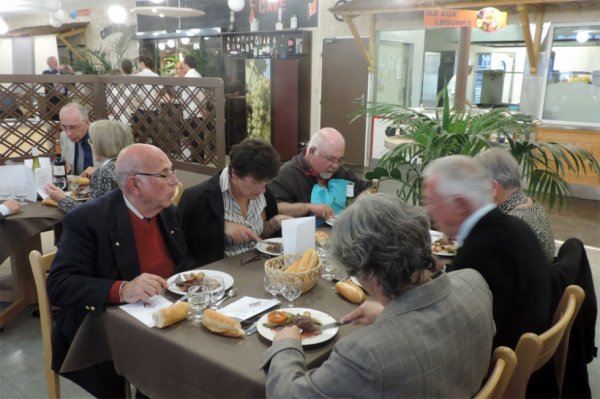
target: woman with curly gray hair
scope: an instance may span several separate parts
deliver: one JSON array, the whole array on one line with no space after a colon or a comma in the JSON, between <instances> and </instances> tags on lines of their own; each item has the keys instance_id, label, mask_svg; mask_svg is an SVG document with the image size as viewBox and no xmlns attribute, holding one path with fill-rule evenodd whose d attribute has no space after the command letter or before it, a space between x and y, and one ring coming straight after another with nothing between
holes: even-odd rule
<instances>
[{"instance_id":1,"label":"woman with curly gray hair","mask_svg":"<svg viewBox=\"0 0 600 399\"><path fill-rule=\"evenodd\" d=\"M341 321L367 325L337 342L330 357L317 369L307 370L303 354L300 331L296 326L287 327L275 334L272 347L265 352L262 367L267 374L266 397L304 398L309 397L379 398L384 397L472 397L479 389L488 367L495 328L492 315L492 297L483 277L472 269L449 273L432 271L435 260L432 255L428 219L422 210L385 194L374 194L360 197L337 218L331 234L329 256L351 275L355 275L374 300L366 302L344 317Z\"/></svg>"}]
</instances>

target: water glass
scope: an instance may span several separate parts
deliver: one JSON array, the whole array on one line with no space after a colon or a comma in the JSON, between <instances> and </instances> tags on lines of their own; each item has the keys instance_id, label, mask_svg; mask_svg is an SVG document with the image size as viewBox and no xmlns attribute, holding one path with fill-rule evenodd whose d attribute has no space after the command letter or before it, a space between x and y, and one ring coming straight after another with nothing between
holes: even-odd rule
<instances>
[{"instance_id":1,"label":"water glass","mask_svg":"<svg viewBox=\"0 0 600 399\"><path fill-rule=\"evenodd\" d=\"M278 294L280 294L282 290L282 284L280 280L274 276L270 276L267 274L265 274L264 279L264 284L265 290L271 294L273 299L276 299Z\"/></svg>"},{"instance_id":2,"label":"water glass","mask_svg":"<svg viewBox=\"0 0 600 399\"><path fill-rule=\"evenodd\" d=\"M193 285L188 290L189 295L188 302L191 306L190 311L187 317L188 320L195 324L200 324L202 321L202 313L204 309L208 306L210 298L209 293L203 290L203 285Z\"/></svg>"},{"instance_id":3,"label":"water glass","mask_svg":"<svg viewBox=\"0 0 600 399\"><path fill-rule=\"evenodd\" d=\"M332 271L332 267L327 260L328 241L325 243L319 243L317 240L316 245L316 250L321 262L321 277L329 281L331 281L334 277Z\"/></svg>"},{"instance_id":4,"label":"water glass","mask_svg":"<svg viewBox=\"0 0 600 399\"><path fill-rule=\"evenodd\" d=\"M294 305L293 301L301 295L302 291L302 287L303 283L301 278L296 275L291 274L283 276L283 280L282 294L288 301L288 307L293 307Z\"/></svg>"},{"instance_id":5,"label":"water glass","mask_svg":"<svg viewBox=\"0 0 600 399\"><path fill-rule=\"evenodd\" d=\"M209 302L211 307L217 309L216 302L223 298L225 290L225 286L224 281L222 277L214 276L206 276L203 281L203 290L209 293Z\"/></svg>"}]
</instances>

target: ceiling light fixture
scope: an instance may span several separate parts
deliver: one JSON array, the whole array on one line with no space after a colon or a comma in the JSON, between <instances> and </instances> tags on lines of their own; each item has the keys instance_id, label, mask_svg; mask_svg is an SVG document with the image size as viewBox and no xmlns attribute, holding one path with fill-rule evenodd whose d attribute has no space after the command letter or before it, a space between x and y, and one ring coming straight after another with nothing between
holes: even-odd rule
<instances>
[{"instance_id":1,"label":"ceiling light fixture","mask_svg":"<svg viewBox=\"0 0 600 399\"><path fill-rule=\"evenodd\" d=\"M189 8L170 7L164 6L155 6L151 7L136 7L129 9L130 13L142 15L157 16L157 14L162 14L163 17L195 17L205 15L205 12L201 10Z\"/></svg>"},{"instance_id":2,"label":"ceiling light fixture","mask_svg":"<svg viewBox=\"0 0 600 399\"><path fill-rule=\"evenodd\" d=\"M590 35L588 31L578 31L576 35L576 40L577 42L582 44L587 42L590 38Z\"/></svg>"},{"instance_id":3,"label":"ceiling light fixture","mask_svg":"<svg viewBox=\"0 0 600 399\"><path fill-rule=\"evenodd\" d=\"M158 4L163 2L165 0L149 0L153 3Z\"/></svg>"},{"instance_id":4,"label":"ceiling light fixture","mask_svg":"<svg viewBox=\"0 0 600 399\"><path fill-rule=\"evenodd\" d=\"M119 24L121 24L125 22L127 18L127 12L124 7L123 7L119 5L113 5L109 7L108 12L109 19L114 23Z\"/></svg>"},{"instance_id":5,"label":"ceiling light fixture","mask_svg":"<svg viewBox=\"0 0 600 399\"><path fill-rule=\"evenodd\" d=\"M181 43L184 45L186 45L190 43L190 38L188 37L184 37L180 38Z\"/></svg>"},{"instance_id":6,"label":"ceiling light fixture","mask_svg":"<svg viewBox=\"0 0 600 399\"><path fill-rule=\"evenodd\" d=\"M227 3L231 11L238 12L243 10L245 5L245 0L228 0Z\"/></svg>"},{"instance_id":7,"label":"ceiling light fixture","mask_svg":"<svg viewBox=\"0 0 600 399\"><path fill-rule=\"evenodd\" d=\"M45 0L44 5L44 9L45 7L48 11L53 12L58 11L61 7L61 5L60 0Z\"/></svg>"},{"instance_id":8,"label":"ceiling light fixture","mask_svg":"<svg viewBox=\"0 0 600 399\"><path fill-rule=\"evenodd\" d=\"M165 43L161 42L157 44L159 45L158 46L159 50L164 51L166 48Z\"/></svg>"},{"instance_id":9,"label":"ceiling light fixture","mask_svg":"<svg viewBox=\"0 0 600 399\"><path fill-rule=\"evenodd\" d=\"M167 39L167 46L170 48L174 48L175 46L175 41L173 39L169 39L168 41Z\"/></svg>"}]
</instances>

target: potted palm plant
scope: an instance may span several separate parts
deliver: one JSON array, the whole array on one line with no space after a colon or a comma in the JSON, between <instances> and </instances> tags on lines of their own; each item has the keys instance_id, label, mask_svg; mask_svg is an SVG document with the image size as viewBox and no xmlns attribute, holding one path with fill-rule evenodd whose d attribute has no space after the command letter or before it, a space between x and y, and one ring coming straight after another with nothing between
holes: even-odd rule
<instances>
[{"instance_id":1,"label":"potted palm plant","mask_svg":"<svg viewBox=\"0 0 600 399\"><path fill-rule=\"evenodd\" d=\"M381 103L369 103L359 111L354 119L366 115L376 115L386 119L399 128L407 140L397 146L382 157L374 169L366 174L366 178L383 180L392 179L401 183L397 192L398 196L405 201L416 204L420 197L423 181L422 171L425 166L434 159L455 154L460 154L473 156L485 149L495 145L505 145L522 167L522 175L527 182L529 195L539 200L548 199L549 207L553 208L557 200L559 209L572 194L571 188L564 178L564 173L568 171L576 173L596 173L600 178L600 165L591 152L579 147L567 144L535 141L531 133L535 123L531 116L512 112L504 108L493 109L488 112L458 111L450 110L446 88L442 93L444 99L442 109L436 109L434 117L401 106Z\"/></svg>"}]
</instances>

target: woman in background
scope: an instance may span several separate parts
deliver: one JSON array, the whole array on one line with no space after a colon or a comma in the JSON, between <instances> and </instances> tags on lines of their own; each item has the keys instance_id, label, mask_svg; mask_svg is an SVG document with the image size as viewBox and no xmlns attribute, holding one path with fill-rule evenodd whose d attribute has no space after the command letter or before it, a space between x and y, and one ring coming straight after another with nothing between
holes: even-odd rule
<instances>
[{"instance_id":1,"label":"woman in background","mask_svg":"<svg viewBox=\"0 0 600 399\"><path fill-rule=\"evenodd\" d=\"M89 128L90 141L95 160L103 162L99 168L88 167L80 176L90 178L90 183L89 192L92 199L102 196L117 187L115 172L115 164L118 153L127 146L134 143L132 132L129 126L119 121L103 120L99 120L91 124ZM50 184L45 188L50 198L58 202L58 206L64 213L68 212L79 204L76 200L54 185Z\"/></svg>"},{"instance_id":2,"label":"woman in background","mask_svg":"<svg viewBox=\"0 0 600 399\"><path fill-rule=\"evenodd\" d=\"M521 185L520 167L515 158L505 149L493 148L478 154L474 159L487 170L492 180L495 201L500 210L523 220L532 228L542 245L548 261L553 262L555 249L554 239L548 215L542 206L523 192Z\"/></svg>"}]
</instances>

